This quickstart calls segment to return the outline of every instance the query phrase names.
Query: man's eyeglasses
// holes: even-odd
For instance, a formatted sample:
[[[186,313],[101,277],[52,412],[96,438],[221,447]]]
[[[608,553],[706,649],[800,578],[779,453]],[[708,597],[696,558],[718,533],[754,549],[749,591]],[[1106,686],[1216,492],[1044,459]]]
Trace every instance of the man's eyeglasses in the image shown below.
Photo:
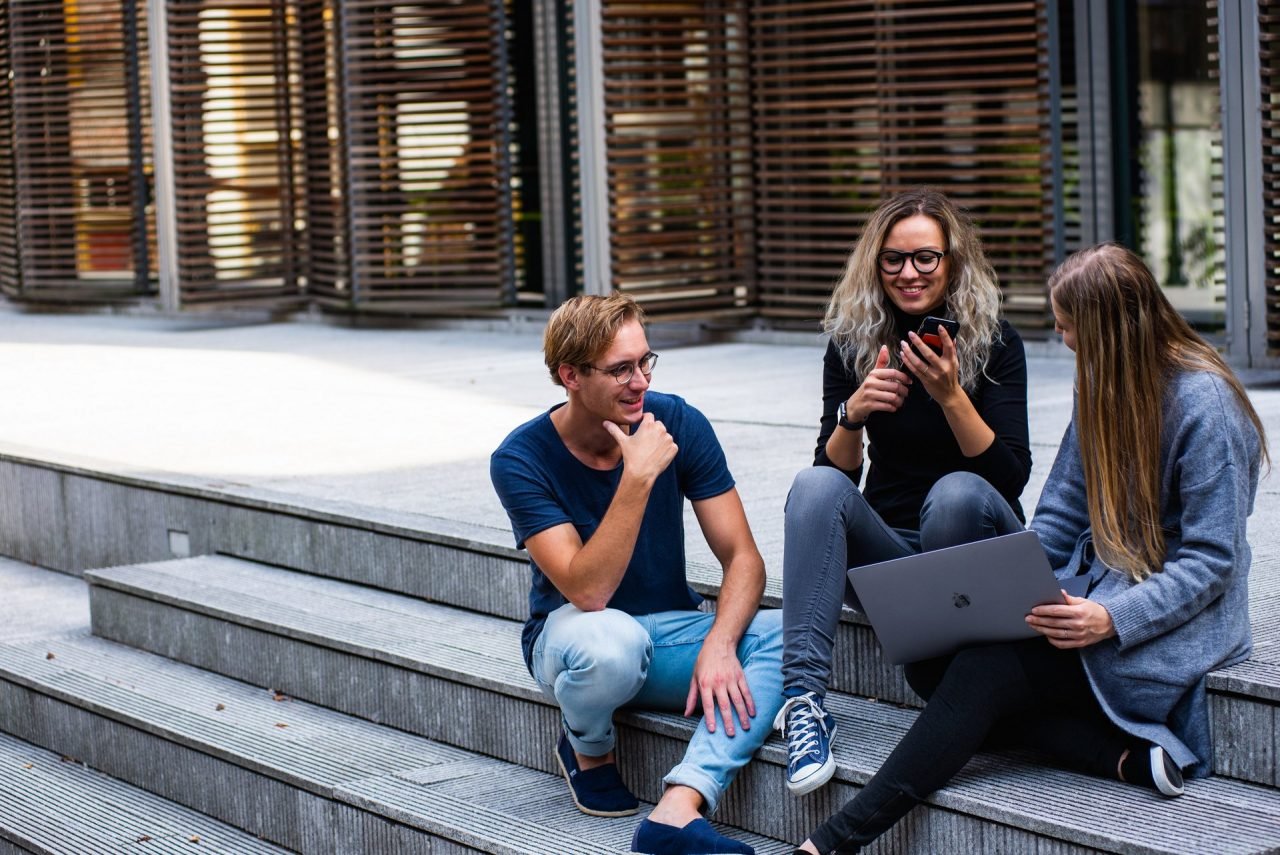
[[[626,363],[610,368],[602,368],[592,365],[587,365],[594,370],[611,375],[619,385],[627,385],[632,379],[637,368],[645,378],[649,378],[658,359],[658,354],[649,352],[640,359],[638,363]]]
[[[926,274],[935,271],[946,252],[926,249],[922,249],[912,252],[907,252],[895,250],[883,250],[877,255],[879,269],[886,274],[896,274],[901,272],[904,267],[907,258],[911,259],[912,264],[919,273]]]

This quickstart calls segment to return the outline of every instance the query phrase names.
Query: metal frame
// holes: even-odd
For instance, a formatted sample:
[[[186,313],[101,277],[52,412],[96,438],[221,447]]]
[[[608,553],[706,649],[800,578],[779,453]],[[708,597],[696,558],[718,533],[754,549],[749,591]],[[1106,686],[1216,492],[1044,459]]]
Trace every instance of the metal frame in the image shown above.
[[[1111,60],[1108,0],[1076,0],[1074,11],[1075,28],[1077,32],[1075,53],[1078,99],[1080,161],[1081,243],[1086,246],[1115,238],[1114,195],[1114,165],[1112,155],[1112,119]]]
[[[1224,212],[1227,321],[1226,359],[1234,366],[1253,368],[1280,368],[1280,360],[1266,355],[1266,312],[1265,215],[1263,201],[1260,47],[1257,0],[1220,0],[1218,9],[1223,151]]]
[[[564,57],[562,17],[565,10],[560,0],[533,0],[534,25],[540,188],[544,300],[549,309],[558,306],[573,294],[573,282],[571,208],[568,202],[568,163],[566,142],[571,140],[564,131],[566,113],[569,108],[564,78],[568,67]]]
[[[575,27],[579,180],[581,191],[583,290],[586,294],[606,295],[612,292],[612,281],[605,123],[601,0],[579,0],[574,3]]]
[[[1051,163],[1053,235],[1052,264],[1056,266],[1065,258],[1065,209],[1064,205],[1065,185],[1063,144],[1061,35],[1059,24],[1060,10],[1058,0],[1047,0],[1046,7],[1048,51]]]
[[[158,283],[161,307],[164,312],[177,312],[182,307],[178,275],[176,228],[176,191],[174,183],[167,16],[165,0],[147,0],[150,70],[153,159]]]

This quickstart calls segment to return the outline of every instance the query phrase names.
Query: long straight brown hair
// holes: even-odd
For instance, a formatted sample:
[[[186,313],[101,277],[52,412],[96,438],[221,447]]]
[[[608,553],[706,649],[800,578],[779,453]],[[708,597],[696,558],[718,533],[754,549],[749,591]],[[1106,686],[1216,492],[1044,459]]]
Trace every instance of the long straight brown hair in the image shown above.
[[[1061,264],[1049,278],[1048,289],[1057,313],[1071,323],[1075,335],[1078,436],[1094,543],[1104,561],[1140,581],[1161,569],[1165,559],[1165,536],[1161,525],[1160,466],[1162,410],[1166,387],[1177,370],[1207,371],[1219,375],[1233,390],[1257,432],[1264,457],[1269,461],[1263,425],[1239,380],[1214,349],[1198,335],[1167,300],[1147,266],[1131,251],[1116,244],[1103,244],[1077,252]]]

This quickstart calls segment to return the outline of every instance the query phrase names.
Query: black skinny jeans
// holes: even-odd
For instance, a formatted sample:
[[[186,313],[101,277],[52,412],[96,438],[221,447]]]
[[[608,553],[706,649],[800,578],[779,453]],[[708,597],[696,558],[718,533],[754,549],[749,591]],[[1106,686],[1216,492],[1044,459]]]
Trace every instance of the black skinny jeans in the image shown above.
[[[1060,764],[1102,777],[1116,778],[1119,758],[1135,741],[1107,719],[1092,692],[1077,652],[1054,649],[1044,638],[967,648],[954,655],[907,665],[906,680],[928,704],[877,773],[855,797],[816,830],[810,838],[821,853],[852,853],[877,838],[932,792],[946,784],[981,747],[994,744],[989,737],[998,732],[1000,746],[1018,745],[1043,750]]]

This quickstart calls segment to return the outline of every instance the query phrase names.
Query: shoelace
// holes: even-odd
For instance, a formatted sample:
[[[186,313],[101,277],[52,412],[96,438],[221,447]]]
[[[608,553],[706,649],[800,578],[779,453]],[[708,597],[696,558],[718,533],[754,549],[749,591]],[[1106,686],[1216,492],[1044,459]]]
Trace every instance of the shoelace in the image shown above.
[[[786,705],[790,708],[785,711],[786,730],[789,752],[789,763],[794,763],[808,754],[817,750],[819,737],[819,728],[825,735],[826,729],[822,711],[814,700],[808,696],[801,696],[789,700]]]

